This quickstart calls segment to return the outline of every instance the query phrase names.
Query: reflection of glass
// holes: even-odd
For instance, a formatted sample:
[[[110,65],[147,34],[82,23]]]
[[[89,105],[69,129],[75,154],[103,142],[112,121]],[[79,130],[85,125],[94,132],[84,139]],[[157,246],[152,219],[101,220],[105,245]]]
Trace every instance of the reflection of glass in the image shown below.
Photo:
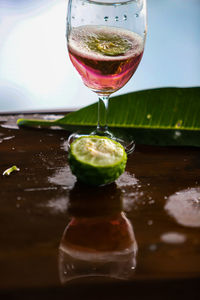
[[[74,205],[72,200],[71,205],[72,218],[70,222],[67,226],[62,237],[59,249],[59,272],[61,281],[63,284],[73,279],[77,279],[83,277],[94,276],[96,277],[103,276],[107,278],[124,279],[130,278],[133,274],[136,264],[137,245],[132,226],[130,222],[121,210],[121,204],[119,192],[114,184],[107,187],[103,187],[96,190],[93,201],[93,209],[97,202],[98,212],[94,210],[93,215],[90,204],[91,200],[85,202],[84,209],[79,209],[78,203],[81,190],[81,186],[75,186],[73,193],[74,198],[77,190],[77,198]],[[106,191],[109,197],[105,200],[100,197]],[[114,197],[111,197],[111,191],[115,191]],[[84,186],[82,186],[83,192],[84,195]],[[82,203],[85,201],[82,197]],[[111,208],[113,203],[114,209]]]
[[[133,151],[134,147],[133,141],[123,139],[115,137],[108,129],[107,124],[108,101],[110,95],[124,86],[132,76],[136,70],[141,60],[143,54],[146,35],[146,0],[142,0],[138,1],[134,0],[122,0],[118,1],[112,0],[107,1],[101,0],[94,0],[90,1],[82,0],[69,0],[67,23],[67,40],[70,59],[82,78],[84,84],[98,95],[99,99],[98,122],[97,129],[91,134],[104,135],[119,141],[124,145],[127,152]],[[70,137],[69,142],[78,136],[77,134]]]

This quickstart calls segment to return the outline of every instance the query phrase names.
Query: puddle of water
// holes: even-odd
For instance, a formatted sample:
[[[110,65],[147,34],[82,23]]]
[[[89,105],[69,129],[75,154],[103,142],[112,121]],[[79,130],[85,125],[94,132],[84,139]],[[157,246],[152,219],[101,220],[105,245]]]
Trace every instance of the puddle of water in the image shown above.
[[[149,226],[153,225],[153,220],[148,220],[147,223]]]
[[[156,251],[157,249],[157,245],[155,244],[150,244],[149,246],[149,250],[152,251]]]
[[[117,186],[120,187],[133,187],[131,186],[136,185],[138,184],[138,180],[134,175],[127,172],[124,172],[116,181]]]
[[[19,127],[17,125],[3,124],[1,125],[0,126],[7,129],[17,129],[18,131]]]
[[[44,115],[43,118],[45,120],[56,120],[61,118],[65,116],[63,115],[58,115],[54,114],[56,115],[52,114],[50,115]],[[41,116],[39,115],[35,115],[35,117],[41,118]]]
[[[178,224],[189,227],[200,227],[200,187],[196,187],[198,188],[189,188],[185,190],[180,191],[169,197],[165,206],[165,209],[169,215],[173,217],[177,222]]]
[[[0,122],[4,122],[8,120],[8,117],[6,116],[0,116]]]
[[[73,187],[76,181],[76,177],[72,175],[71,171],[69,167],[70,166],[66,166],[66,167],[61,168],[55,172],[55,174],[49,177],[48,178],[49,183],[54,184],[61,186],[67,186],[69,189]]]
[[[185,242],[186,240],[186,236],[183,234],[176,232],[167,232],[163,234],[162,234],[160,238],[161,241],[165,243],[172,244],[181,244]]]

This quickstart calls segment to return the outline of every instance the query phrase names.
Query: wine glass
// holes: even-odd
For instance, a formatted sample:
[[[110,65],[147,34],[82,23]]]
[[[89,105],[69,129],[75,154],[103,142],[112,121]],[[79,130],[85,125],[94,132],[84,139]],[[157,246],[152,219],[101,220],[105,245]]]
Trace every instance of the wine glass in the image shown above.
[[[128,154],[134,150],[134,141],[129,137],[122,137],[116,136],[108,129],[107,122],[110,95],[124,86],[132,76],[136,70],[142,58],[146,36],[146,0],[69,0],[68,4],[67,25],[67,43],[69,55],[73,65],[81,76],[84,84],[98,95],[98,117],[96,130],[89,134],[95,135],[106,136],[119,142],[123,145]],[[75,139],[81,135],[81,133],[73,133],[68,140],[69,145]]]

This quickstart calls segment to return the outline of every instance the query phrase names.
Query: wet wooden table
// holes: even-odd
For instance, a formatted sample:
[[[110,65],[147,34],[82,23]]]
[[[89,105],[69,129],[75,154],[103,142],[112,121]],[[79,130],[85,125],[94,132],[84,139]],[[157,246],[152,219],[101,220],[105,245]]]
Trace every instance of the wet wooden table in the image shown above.
[[[114,183],[105,187],[94,188],[79,184],[71,173],[67,161],[67,132],[62,130],[19,129],[16,125],[17,115],[1,115],[0,120],[0,265],[0,299],[63,299],[133,299],[199,299],[200,267],[200,148],[184,147],[158,147],[137,145],[134,153],[129,157],[125,173]],[[3,171],[15,164],[20,170],[8,176],[2,176]],[[46,118],[46,114],[39,117]]]

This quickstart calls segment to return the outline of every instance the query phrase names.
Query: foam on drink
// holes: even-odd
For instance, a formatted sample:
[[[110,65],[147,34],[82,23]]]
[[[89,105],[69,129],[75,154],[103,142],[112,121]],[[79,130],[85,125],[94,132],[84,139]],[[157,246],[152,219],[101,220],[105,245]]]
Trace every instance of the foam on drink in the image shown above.
[[[88,58],[106,60],[114,60],[119,59],[117,60],[128,58],[134,55],[136,56],[140,54],[143,50],[143,41],[142,37],[135,33],[124,29],[114,27],[96,26],[91,26],[81,26],[73,29],[69,37],[69,47],[71,51],[78,54],[84,56]],[[110,38],[114,39],[116,36],[116,39],[123,40],[129,45],[129,49],[124,53],[120,55],[108,55],[108,56],[104,53],[99,52],[92,50],[89,46],[90,41],[95,39],[100,42],[101,42],[99,38],[103,36],[108,39]]]

